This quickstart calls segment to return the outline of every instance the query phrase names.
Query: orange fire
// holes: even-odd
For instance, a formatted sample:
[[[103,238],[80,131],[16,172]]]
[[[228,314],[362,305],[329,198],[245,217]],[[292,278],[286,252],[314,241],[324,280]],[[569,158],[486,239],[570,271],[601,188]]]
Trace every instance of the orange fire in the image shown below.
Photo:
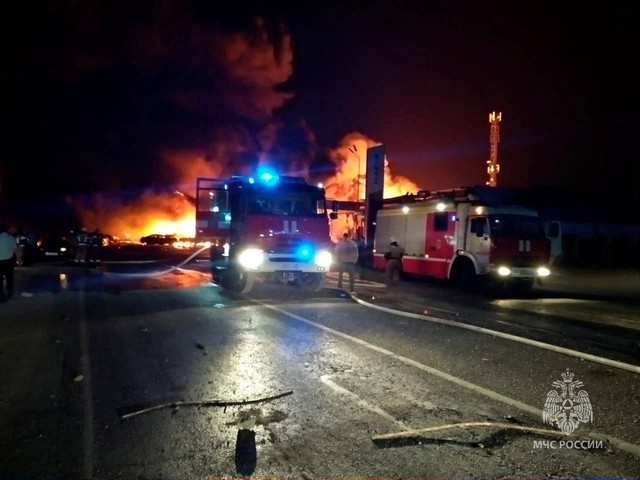
[[[381,144],[362,134],[355,132],[344,137],[339,144],[331,153],[331,158],[338,168],[333,176],[326,180],[324,184],[329,198],[345,201],[361,201],[365,198],[366,178],[366,165],[367,149]],[[391,171],[388,158],[385,159],[384,198],[390,198],[403,195],[407,193],[415,193],[420,189],[414,182],[405,177],[398,175],[394,175]]]
[[[195,194],[195,178],[200,177],[218,177],[222,172],[221,163],[208,158],[200,152],[181,151],[164,153],[164,163],[174,171],[171,175],[178,180],[176,186],[182,190],[169,193],[146,192],[135,202],[125,203],[99,196],[95,198],[91,208],[79,208],[79,214],[84,226],[90,229],[98,228],[103,232],[120,238],[137,242],[141,237],[151,234],[166,234],[182,238],[195,236],[195,208],[193,198]]]
[[[81,208],[79,212],[84,226],[91,230],[98,228],[103,232],[117,237],[122,240],[139,241],[141,237],[154,233],[175,235],[179,237],[193,237],[195,233],[195,224],[193,204],[184,195],[177,192],[170,194],[146,192],[136,201],[132,203],[121,203],[114,200],[101,197],[94,199],[94,204],[91,209]]]
[[[324,182],[327,198],[342,201],[363,201],[366,193],[366,169],[367,149],[381,144],[362,134],[355,132],[344,137],[339,144],[331,153],[331,158],[337,166],[336,173]],[[384,198],[390,198],[410,193],[417,193],[419,187],[412,181],[405,177],[398,175],[394,175],[391,171],[388,159],[385,155]],[[356,229],[363,219],[357,218],[351,213],[344,213],[339,215],[338,219],[332,221],[332,229],[331,233],[332,239],[336,242],[345,231],[354,236]]]
[[[163,157],[164,165],[169,168],[179,190],[171,193],[146,192],[134,203],[122,203],[98,196],[91,208],[80,208],[79,213],[85,227],[92,230],[98,228],[103,232],[125,239],[136,241],[148,234],[167,234],[182,238],[195,236],[195,209],[194,202],[196,177],[223,177],[232,174],[248,174],[249,172],[230,171],[225,160],[228,149],[218,150],[218,159],[199,151],[166,152]],[[348,201],[362,200],[365,195],[365,177],[367,148],[380,144],[359,133],[351,133],[343,138],[340,143],[331,153],[330,157],[337,167],[335,173],[323,182],[329,199]],[[418,186],[409,179],[391,173],[389,162],[385,158],[385,176],[384,197],[388,198],[418,191]],[[342,215],[332,222],[332,238],[337,239],[344,231],[355,232],[356,220],[353,216]]]

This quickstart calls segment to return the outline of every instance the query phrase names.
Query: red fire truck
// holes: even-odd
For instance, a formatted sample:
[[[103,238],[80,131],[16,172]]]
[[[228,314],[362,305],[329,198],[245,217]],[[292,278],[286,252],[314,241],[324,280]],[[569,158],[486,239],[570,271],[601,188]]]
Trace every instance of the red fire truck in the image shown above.
[[[460,288],[468,288],[482,279],[496,279],[508,286],[530,289],[535,281],[549,275],[550,246],[537,211],[522,205],[517,190],[497,187],[476,186],[450,190],[426,191],[389,200],[377,214],[374,247],[374,267],[383,270],[388,267],[383,255],[390,242],[394,240],[405,250],[400,262],[391,262],[395,271],[386,273],[395,278],[403,273],[449,280]]]
[[[246,293],[251,289],[256,278],[261,277],[284,283],[297,283],[303,290],[314,291],[321,289],[332,262],[332,243],[330,237],[330,218],[334,218],[334,213],[328,214],[324,188],[311,185],[302,177],[280,176],[267,169],[262,169],[255,177],[235,176],[225,179],[197,178],[196,238],[198,242],[211,242],[210,254],[213,281],[231,291]]]

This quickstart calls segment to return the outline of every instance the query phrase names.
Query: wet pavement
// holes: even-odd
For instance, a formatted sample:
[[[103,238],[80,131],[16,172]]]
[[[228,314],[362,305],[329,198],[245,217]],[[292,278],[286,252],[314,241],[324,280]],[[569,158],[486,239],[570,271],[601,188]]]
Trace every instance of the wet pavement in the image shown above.
[[[0,384],[9,386],[0,395],[0,476],[114,478],[296,477],[301,478],[404,477],[637,477],[640,446],[639,383],[634,372],[490,334],[383,311],[358,303],[330,278],[325,289],[312,295],[294,288],[261,283],[249,295],[231,296],[209,282],[205,265],[194,263],[179,269],[160,263],[142,267],[103,266],[93,269],[52,264],[19,271],[20,295],[0,307]],[[445,320],[515,332],[603,354],[617,344],[614,360],[633,362],[637,330],[608,323],[610,319],[595,322],[559,315],[552,301],[544,312],[515,309],[495,301],[536,302],[545,298],[498,298],[458,293],[441,284],[406,282],[389,290],[369,271],[366,282],[357,282],[355,300]],[[569,368],[583,383],[593,405],[594,421],[580,426],[571,439],[607,437],[605,444],[588,450],[535,446],[534,441],[566,439],[556,428],[542,422],[541,414],[551,383]],[[574,300],[574,310],[587,314],[591,306],[581,297]],[[635,303],[619,301],[617,307],[633,310]],[[124,415],[152,407],[161,407],[133,417]],[[414,429],[436,429],[417,436]],[[600,308],[616,317],[620,310]]]

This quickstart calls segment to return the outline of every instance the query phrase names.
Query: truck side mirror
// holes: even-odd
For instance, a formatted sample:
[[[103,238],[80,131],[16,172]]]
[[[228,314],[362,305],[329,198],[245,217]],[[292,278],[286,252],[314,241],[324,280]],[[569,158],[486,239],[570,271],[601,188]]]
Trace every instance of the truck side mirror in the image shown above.
[[[329,215],[330,219],[332,220],[336,220],[338,217],[338,213],[336,212],[331,212]]]

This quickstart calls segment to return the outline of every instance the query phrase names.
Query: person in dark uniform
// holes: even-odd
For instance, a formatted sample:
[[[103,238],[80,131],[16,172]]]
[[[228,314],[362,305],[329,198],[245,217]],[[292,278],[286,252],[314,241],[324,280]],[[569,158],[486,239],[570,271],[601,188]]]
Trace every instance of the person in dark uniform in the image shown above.
[[[402,270],[402,258],[404,254],[404,247],[403,249],[393,237],[384,255],[386,261],[385,274],[385,281],[388,286],[396,283],[400,278]]]
[[[89,237],[88,248],[88,258],[89,262],[96,263],[100,263],[101,259],[101,251],[103,244],[103,236],[99,229],[96,228]]]

